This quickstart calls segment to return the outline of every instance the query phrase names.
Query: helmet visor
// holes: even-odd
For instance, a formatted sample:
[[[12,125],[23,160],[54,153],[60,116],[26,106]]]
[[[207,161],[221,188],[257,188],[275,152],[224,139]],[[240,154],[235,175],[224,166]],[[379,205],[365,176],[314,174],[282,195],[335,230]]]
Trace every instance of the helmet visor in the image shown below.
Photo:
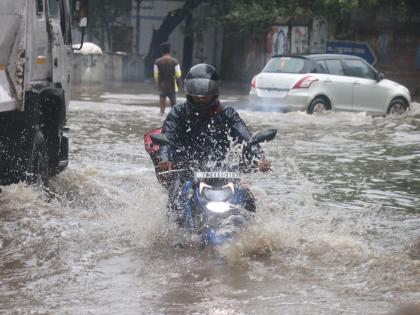
[[[189,79],[185,80],[184,85],[186,94],[188,95],[195,96],[204,96],[219,95],[220,83],[220,82],[206,78],[192,78],[194,79]]]

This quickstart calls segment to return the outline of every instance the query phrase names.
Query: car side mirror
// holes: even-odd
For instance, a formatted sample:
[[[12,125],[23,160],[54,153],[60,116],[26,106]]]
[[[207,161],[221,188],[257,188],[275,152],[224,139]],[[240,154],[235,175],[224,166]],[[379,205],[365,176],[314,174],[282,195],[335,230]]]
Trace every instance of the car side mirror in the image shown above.
[[[385,77],[383,73],[379,73],[377,76],[377,80],[378,82],[382,81]]]

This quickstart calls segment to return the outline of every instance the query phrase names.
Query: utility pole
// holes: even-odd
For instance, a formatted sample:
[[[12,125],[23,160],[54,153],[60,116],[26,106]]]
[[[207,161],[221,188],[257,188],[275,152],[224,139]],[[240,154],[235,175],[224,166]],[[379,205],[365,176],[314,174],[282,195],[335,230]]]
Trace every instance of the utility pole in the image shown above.
[[[135,51],[137,55],[140,53],[140,7],[142,0],[136,0],[136,36],[135,47]]]

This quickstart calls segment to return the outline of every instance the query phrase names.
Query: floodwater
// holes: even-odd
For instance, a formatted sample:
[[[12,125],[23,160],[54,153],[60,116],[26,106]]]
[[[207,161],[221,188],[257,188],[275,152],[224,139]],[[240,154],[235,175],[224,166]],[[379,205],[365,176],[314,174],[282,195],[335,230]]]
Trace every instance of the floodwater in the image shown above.
[[[157,182],[149,158],[143,148],[143,133],[161,124],[157,106],[149,106],[157,96],[150,94],[141,95],[134,89],[118,89],[107,92],[92,88],[77,91],[69,111],[70,163],[67,170],[51,180],[51,190],[57,195],[49,201],[40,191],[22,184],[3,187],[0,196],[0,313],[25,314],[208,314],[217,315],[246,314],[386,314],[402,303],[420,302],[420,104],[414,104],[413,111],[401,117],[373,118],[362,113],[330,113],[318,115],[253,112],[233,95],[227,97],[226,104],[234,105],[253,132],[265,128],[278,128],[277,139],[262,145],[273,166],[272,173],[247,175],[247,181],[257,197],[257,216],[250,228],[231,244],[215,252],[177,247],[177,231],[165,216],[166,194]]]

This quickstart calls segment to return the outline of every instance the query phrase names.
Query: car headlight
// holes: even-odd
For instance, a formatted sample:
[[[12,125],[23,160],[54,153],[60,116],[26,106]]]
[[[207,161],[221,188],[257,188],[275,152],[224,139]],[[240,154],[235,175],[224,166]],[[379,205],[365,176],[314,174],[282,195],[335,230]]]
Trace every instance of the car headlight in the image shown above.
[[[201,182],[199,186],[199,192],[202,197],[209,201],[217,202],[221,202],[229,200],[234,194],[234,187],[233,183],[229,183],[225,185],[220,188],[215,189],[211,186],[206,184],[206,183]]]

